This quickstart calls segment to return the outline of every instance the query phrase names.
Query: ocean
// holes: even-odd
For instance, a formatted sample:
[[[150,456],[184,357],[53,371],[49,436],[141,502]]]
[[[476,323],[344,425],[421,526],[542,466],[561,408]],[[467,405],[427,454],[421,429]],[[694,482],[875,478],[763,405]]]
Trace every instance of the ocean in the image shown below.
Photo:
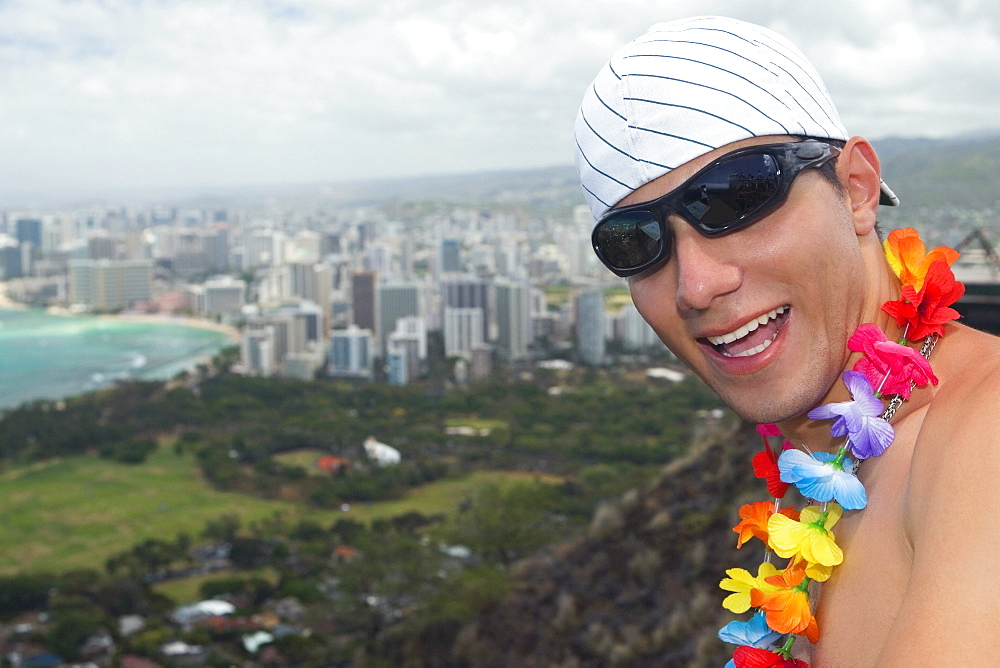
[[[33,399],[59,399],[103,388],[123,379],[164,380],[192,367],[200,360],[214,355],[231,341],[224,332],[180,324],[129,320],[108,317],[55,315],[39,310],[0,310],[0,409],[14,407]]]

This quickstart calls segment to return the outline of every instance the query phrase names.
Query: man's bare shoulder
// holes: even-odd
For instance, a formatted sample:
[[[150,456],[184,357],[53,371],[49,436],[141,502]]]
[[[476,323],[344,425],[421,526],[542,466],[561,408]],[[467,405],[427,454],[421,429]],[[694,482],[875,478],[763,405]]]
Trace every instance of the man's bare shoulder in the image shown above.
[[[1000,513],[1000,496],[995,492],[1000,475],[1000,412],[993,408],[1000,393],[1000,339],[974,330],[952,327],[930,360],[941,383],[932,390],[913,447],[903,511],[912,550],[906,592],[878,665],[983,665],[983,657],[995,656],[995,639],[1000,633],[1000,600],[993,594],[1000,586],[1000,572],[988,567],[1000,552],[1000,532],[983,530],[984,522]],[[962,576],[949,579],[949,586],[941,586],[942,568]],[[957,644],[949,641],[957,636],[967,640]],[[919,420],[923,407],[911,415]]]
[[[938,351],[931,359],[932,366],[939,377],[940,385],[931,402],[928,413],[929,428],[940,421],[962,427],[964,431],[973,430],[980,417],[992,417],[996,412],[996,405],[1000,385],[1000,337],[966,327],[955,328],[954,335],[940,339]]]
[[[915,499],[938,505],[946,498],[956,499],[956,495],[964,495],[967,502],[995,494],[996,481],[1000,479],[1000,411],[996,410],[1000,396],[1000,337],[963,327],[955,330],[940,341],[931,361],[940,381],[930,401],[915,443],[912,465],[911,493],[915,493]],[[991,483],[978,486],[968,484],[985,475],[993,476]]]

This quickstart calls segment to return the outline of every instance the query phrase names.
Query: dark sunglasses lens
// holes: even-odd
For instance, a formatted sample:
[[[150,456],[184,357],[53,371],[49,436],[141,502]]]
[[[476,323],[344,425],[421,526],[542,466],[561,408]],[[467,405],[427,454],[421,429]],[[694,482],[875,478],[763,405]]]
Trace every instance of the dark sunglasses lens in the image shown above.
[[[595,232],[594,243],[602,257],[611,267],[621,270],[637,268],[655,259],[659,253],[663,243],[661,227],[655,216],[649,211],[635,211],[622,213],[605,220]]]
[[[685,191],[682,198],[682,205],[692,217],[708,228],[714,228],[723,231],[768,204],[780,189],[780,167],[776,159],[767,153],[743,156],[721,163],[704,174]]]

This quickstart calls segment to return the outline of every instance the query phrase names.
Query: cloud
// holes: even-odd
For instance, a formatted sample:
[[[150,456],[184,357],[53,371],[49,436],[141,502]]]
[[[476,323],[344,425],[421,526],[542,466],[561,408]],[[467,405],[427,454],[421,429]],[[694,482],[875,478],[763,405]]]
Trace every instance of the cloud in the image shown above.
[[[656,21],[703,13],[727,14],[764,24],[787,34],[818,65],[850,130],[876,138],[892,134],[945,134],[998,125],[992,118],[1000,102],[1000,83],[994,73],[1000,58],[1000,8],[983,0],[964,0],[945,7],[932,0],[884,2],[845,0],[835,4],[710,0],[661,3],[645,0],[548,1],[369,0],[8,0],[0,4],[0,182],[9,190],[38,190],[299,182],[536,166],[570,162],[572,120],[584,88],[614,50]]]

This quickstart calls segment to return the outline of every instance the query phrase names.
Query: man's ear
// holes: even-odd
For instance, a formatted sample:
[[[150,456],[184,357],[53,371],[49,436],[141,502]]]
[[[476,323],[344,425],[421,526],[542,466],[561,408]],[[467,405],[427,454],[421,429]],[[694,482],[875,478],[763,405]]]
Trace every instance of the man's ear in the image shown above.
[[[852,137],[845,145],[837,161],[837,173],[841,183],[846,188],[846,196],[856,233],[863,237],[874,229],[877,217],[877,210],[881,193],[880,164],[874,149],[868,141],[860,137]]]

